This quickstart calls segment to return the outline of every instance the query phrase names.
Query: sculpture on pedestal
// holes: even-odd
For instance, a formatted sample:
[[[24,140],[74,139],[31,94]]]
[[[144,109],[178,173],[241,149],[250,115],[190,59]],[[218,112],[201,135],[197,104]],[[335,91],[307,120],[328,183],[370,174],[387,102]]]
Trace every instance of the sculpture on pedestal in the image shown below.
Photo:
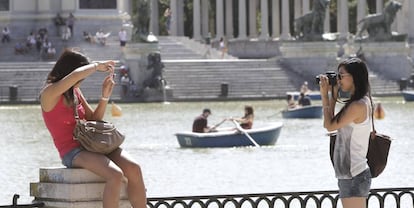
[[[150,14],[150,9],[149,5],[148,0],[138,0],[136,4],[137,9],[135,13],[132,18],[133,28],[133,30],[131,40],[135,42],[146,42],[147,37],[149,28]]]
[[[295,20],[295,34],[296,38],[300,40],[311,41],[315,41],[322,40],[322,35],[324,32],[324,23],[326,11],[328,6],[330,2],[329,0],[314,0],[313,3],[312,11],[296,19]]]
[[[362,39],[366,39],[374,41],[381,41],[394,40],[401,36],[392,35],[391,26],[393,22],[397,13],[402,7],[401,3],[397,1],[393,0],[387,3],[382,13],[368,15],[358,22],[361,26],[356,36],[357,38]],[[362,33],[366,31],[369,34],[367,38],[362,37]]]

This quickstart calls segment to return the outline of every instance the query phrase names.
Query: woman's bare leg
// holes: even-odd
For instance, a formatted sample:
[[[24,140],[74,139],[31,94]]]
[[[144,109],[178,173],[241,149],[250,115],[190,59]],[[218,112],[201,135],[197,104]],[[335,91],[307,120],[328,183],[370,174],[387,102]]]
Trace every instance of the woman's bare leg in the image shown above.
[[[128,185],[127,189],[129,200],[134,208],[145,208],[147,203],[146,192],[141,169],[139,165],[135,162],[133,160],[125,151],[119,148],[108,156],[111,160],[121,168],[125,176],[128,180]]]
[[[366,208],[366,200],[368,200],[364,197],[351,197],[349,198],[343,198],[341,199],[343,207],[344,208]]]
[[[120,191],[122,186],[123,174],[120,168],[115,164],[107,157],[105,155],[99,154],[94,153],[86,151],[82,151],[74,158],[73,163],[73,167],[79,167],[84,168],[91,171],[96,174],[104,178],[106,182],[103,194],[103,208],[115,208],[119,207]]]

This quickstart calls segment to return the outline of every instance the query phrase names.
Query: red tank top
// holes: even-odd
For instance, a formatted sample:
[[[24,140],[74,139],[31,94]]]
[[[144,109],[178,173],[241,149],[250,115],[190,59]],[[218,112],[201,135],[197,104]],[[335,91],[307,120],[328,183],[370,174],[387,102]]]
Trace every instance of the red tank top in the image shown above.
[[[78,141],[74,140],[73,135],[73,131],[75,127],[76,123],[74,116],[74,111],[72,107],[69,107],[64,104],[64,96],[62,95],[58,102],[52,110],[48,112],[42,111],[42,115],[45,123],[53,139],[55,145],[58,151],[61,158],[63,158],[63,156],[74,148],[81,146]],[[78,113],[80,118],[84,120],[85,114],[85,110],[80,102],[77,107]],[[79,98],[77,91],[75,89],[75,95]]]

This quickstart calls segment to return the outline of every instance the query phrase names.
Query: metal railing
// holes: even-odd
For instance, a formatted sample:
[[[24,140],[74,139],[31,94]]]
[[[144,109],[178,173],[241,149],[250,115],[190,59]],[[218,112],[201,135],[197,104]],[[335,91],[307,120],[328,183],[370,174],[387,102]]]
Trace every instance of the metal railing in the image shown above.
[[[150,208],[276,208],[308,208],[312,207],[321,208],[337,208],[339,200],[338,191],[316,191],[314,192],[296,192],[274,193],[252,194],[224,195],[189,196],[187,197],[171,197],[149,198],[147,205]],[[388,188],[386,189],[372,189],[367,202],[369,207],[376,208],[396,207],[397,208],[414,208],[414,188]]]

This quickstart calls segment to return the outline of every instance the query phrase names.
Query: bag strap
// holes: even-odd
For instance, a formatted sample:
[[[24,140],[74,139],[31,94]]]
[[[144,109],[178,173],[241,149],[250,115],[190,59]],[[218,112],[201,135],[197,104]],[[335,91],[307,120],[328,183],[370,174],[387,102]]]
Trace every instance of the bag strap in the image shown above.
[[[374,105],[372,99],[371,94],[369,91],[368,96],[370,100],[371,110],[371,117],[372,129],[373,133],[377,133],[376,132],[374,125]]]
[[[78,113],[77,108],[79,101],[78,103],[78,98],[75,91],[77,90],[73,89],[74,101],[74,108],[73,106],[74,112],[74,116],[76,121],[79,121],[79,117]]]

